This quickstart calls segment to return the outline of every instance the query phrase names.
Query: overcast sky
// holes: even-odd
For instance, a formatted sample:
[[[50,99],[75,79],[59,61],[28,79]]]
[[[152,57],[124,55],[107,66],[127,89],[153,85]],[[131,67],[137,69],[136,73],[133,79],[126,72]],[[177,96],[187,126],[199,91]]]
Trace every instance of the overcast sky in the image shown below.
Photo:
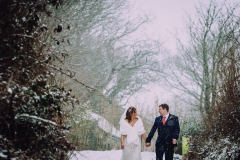
[[[151,18],[151,22],[145,26],[140,32],[143,36],[160,38],[160,40],[165,42],[165,47],[173,53],[177,53],[175,40],[172,34],[178,31],[180,34],[184,32],[184,17],[186,17],[186,14],[191,15],[193,18],[196,13],[195,6],[199,6],[199,0],[129,0],[133,5],[132,9],[136,15],[145,13]],[[131,99],[129,105],[142,105],[143,102],[147,102],[146,106],[152,106],[154,103],[154,97],[157,96],[159,97],[159,103],[171,101],[173,97],[169,92],[164,90],[160,87],[156,86],[149,86],[149,90],[152,92],[138,94]],[[240,0],[227,0],[225,1],[231,5],[235,3],[240,3]],[[210,0],[200,0],[203,4],[208,5]],[[184,35],[180,37],[183,41],[188,39]],[[219,3],[223,0],[215,0]],[[138,32],[135,36],[139,36]]]
[[[140,32],[149,37],[158,37],[163,41],[164,41],[170,51],[171,50],[172,52],[176,52],[176,47],[173,35],[172,34],[176,32],[177,30],[180,34],[184,32],[184,18],[182,17],[186,17],[186,14],[190,14],[192,18],[196,14],[195,10],[195,6],[199,6],[199,2],[204,3],[202,4],[208,5],[210,0],[130,0],[130,4],[131,2],[135,12],[135,14],[141,14],[145,13],[150,17],[151,21],[148,25],[144,27],[144,32]],[[240,0],[227,0],[225,1],[229,4],[240,3]],[[221,0],[217,0],[215,1],[219,3],[224,2]],[[182,37],[183,39],[186,37]]]

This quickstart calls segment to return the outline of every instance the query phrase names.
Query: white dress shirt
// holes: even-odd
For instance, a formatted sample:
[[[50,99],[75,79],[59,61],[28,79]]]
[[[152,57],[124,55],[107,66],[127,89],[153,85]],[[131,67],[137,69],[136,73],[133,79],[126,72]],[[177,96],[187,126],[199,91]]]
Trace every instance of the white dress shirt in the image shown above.
[[[162,117],[166,117],[166,122],[169,116],[169,113],[166,115]]]

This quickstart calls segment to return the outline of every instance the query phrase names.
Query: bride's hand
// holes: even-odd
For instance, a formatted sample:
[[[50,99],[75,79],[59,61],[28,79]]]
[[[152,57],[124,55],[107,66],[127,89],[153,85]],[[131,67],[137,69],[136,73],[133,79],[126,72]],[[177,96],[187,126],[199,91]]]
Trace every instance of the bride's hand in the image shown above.
[[[124,144],[121,144],[121,149],[124,149]]]

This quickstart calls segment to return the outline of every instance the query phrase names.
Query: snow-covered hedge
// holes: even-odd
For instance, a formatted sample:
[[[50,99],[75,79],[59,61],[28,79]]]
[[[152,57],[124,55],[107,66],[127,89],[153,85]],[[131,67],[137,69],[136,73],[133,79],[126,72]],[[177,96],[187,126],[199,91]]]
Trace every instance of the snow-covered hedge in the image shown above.
[[[239,151],[240,145],[235,140],[235,142],[228,137],[227,138],[219,139],[216,141],[212,139],[211,139],[207,142],[203,148],[201,148],[201,152],[198,153],[200,157],[202,155],[203,160],[213,160],[218,159],[220,160],[224,159],[229,159],[233,160],[238,158],[240,156]]]
[[[2,0],[0,4],[0,91],[0,159],[64,159],[71,147],[65,138],[65,133],[67,129],[64,124],[65,114],[61,107],[64,105],[70,105],[74,100],[70,95],[68,90],[59,87],[49,82],[50,77],[54,79],[53,74],[49,67],[53,56],[48,47],[52,45],[50,42],[45,42],[48,36],[53,33],[54,27],[47,28],[47,25],[42,25],[48,19],[50,12],[47,8],[50,6],[57,7],[64,1],[60,0],[18,0],[14,1],[8,0]],[[53,17],[52,22],[55,22]],[[46,33],[49,30],[53,31]]]

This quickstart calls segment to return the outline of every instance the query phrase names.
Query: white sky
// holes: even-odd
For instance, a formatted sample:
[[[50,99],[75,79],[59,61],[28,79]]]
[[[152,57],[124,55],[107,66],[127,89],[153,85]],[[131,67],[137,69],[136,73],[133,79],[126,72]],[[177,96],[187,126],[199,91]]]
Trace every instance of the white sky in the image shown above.
[[[175,54],[177,53],[175,39],[173,35],[177,30],[181,35],[181,40],[187,40],[183,33],[184,33],[184,17],[186,17],[186,14],[190,14],[193,18],[195,15],[195,6],[198,6],[200,1],[204,4],[208,4],[210,0],[133,0],[129,0],[133,7],[132,8],[135,14],[137,15],[145,13],[150,16],[151,22],[142,28],[135,36],[142,36],[160,38],[160,40],[164,42],[166,48],[170,51]],[[157,95],[159,98],[159,103],[166,103],[170,102],[173,97],[172,94],[164,90],[158,86],[149,85],[149,90],[151,90],[151,93],[142,93],[137,95],[130,99],[130,103],[127,105],[133,105],[137,106],[145,103],[144,105],[153,107],[155,98]],[[235,3],[240,3],[240,0],[227,0],[225,1],[231,5]],[[215,0],[221,4],[222,0]]]
[[[133,7],[132,9],[133,9],[136,15],[145,13],[150,16],[151,21],[148,25],[144,27],[141,33],[149,37],[158,37],[165,42],[169,50],[173,52],[176,52],[174,38],[171,34],[175,33],[176,29],[179,32],[184,32],[185,28],[184,27],[184,18],[182,17],[186,17],[186,14],[190,14],[192,18],[193,17],[195,16],[195,6],[199,6],[199,2],[204,3],[202,4],[208,5],[210,1],[211,0],[129,0]],[[226,3],[229,4],[239,3],[240,5],[240,0],[226,0]],[[217,0],[215,1],[219,3],[224,2],[221,0]]]

